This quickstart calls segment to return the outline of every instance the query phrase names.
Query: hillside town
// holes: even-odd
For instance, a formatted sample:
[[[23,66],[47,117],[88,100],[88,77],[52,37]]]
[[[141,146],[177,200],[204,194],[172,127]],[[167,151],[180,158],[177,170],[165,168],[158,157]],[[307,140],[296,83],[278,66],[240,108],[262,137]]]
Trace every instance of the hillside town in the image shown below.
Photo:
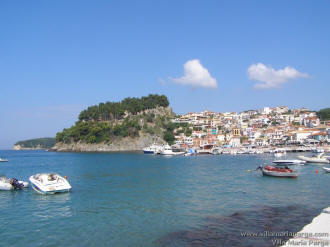
[[[180,115],[171,121],[185,125],[191,130],[188,133],[182,130],[182,126],[175,130],[175,144],[181,148],[188,148],[192,147],[197,148],[209,147],[234,148],[265,148],[287,146],[311,146],[316,147],[326,145],[330,142],[330,121],[321,121],[315,112],[305,108],[297,109],[290,109],[286,106],[273,107],[275,108],[265,107],[259,110],[249,110],[238,113],[236,112],[230,112],[218,113],[207,110],[199,113],[188,113],[184,115]]]

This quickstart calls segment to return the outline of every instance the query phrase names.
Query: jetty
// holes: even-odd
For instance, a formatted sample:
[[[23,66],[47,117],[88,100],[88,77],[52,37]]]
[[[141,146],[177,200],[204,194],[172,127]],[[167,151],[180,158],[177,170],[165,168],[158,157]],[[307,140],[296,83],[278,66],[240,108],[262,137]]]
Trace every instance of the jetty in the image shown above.
[[[323,209],[320,215],[314,218],[311,223],[305,226],[300,232],[296,233],[294,237],[288,240],[282,247],[297,246],[330,246],[330,207]]]

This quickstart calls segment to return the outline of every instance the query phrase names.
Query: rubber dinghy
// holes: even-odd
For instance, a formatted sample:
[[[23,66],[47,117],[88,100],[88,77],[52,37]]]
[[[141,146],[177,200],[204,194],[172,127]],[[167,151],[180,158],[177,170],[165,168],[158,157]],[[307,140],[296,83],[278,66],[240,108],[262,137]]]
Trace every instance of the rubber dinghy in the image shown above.
[[[6,190],[4,191],[15,190],[19,190],[28,187],[29,183],[24,181],[20,181],[15,178],[9,179],[5,177],[1,176],[3,177],[0,177],[0,190]]]
[[[297,173],[287,167],[280,167],[268,166],[262,167],[264,166],[259,166],[257,169],[261,170],[263,175],[266,176],[278,177],[285,178],[295,178],[299,175]]]
[[[30,181],[32,185],[32,188],[37,192],[43,194],[52,194],[64,192],[69,192],[71,188],[71,186],[67,180],[67,179],[55,173],[43,173],[41,174],[37,174],[30,177]]]

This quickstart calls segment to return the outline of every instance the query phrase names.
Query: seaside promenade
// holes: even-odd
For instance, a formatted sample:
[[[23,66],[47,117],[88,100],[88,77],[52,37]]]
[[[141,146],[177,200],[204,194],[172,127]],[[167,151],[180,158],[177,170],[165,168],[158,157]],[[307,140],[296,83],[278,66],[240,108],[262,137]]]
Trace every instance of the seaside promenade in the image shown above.
[[[283,247],[300,246],[330,246],[330,207],[323,209],[320,215],[314,218],[311,223],[305,226],[301,231],[297,233],[295,237],[287,241]]]

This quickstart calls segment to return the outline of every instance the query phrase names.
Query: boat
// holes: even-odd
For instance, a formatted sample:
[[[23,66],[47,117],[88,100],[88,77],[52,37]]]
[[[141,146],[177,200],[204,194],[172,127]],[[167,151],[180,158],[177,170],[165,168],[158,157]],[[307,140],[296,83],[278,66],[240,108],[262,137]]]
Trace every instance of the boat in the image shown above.
[[[32,185],[32,188],[37,192],[43,194],[53,194],[63,192],[69,192],[72,187],[71,186],[67,180],[66,177],[63,177],[58,174],[54,173],[44,173],[40,174],[36,174],[30,177],[30,181]]]
[[[20,181],[15,178],[13,178],[9,179],[3,176],[1,177],[0,178],[0,190],[7,190],[5,191],[12,190],[19,190],[28,187],[29,183],[24,181]]]
[[[161,155],[182,155],[186,153],[182,151],[180,151],[174,152],[170,146],[168,145],[166,145],[160,152]]]
[[[0,158],[0,162],[8,162],[8,159],[6,159]]]
[[[317,149],[313,149],[312,152],[315,153],[324,153],[324,149],[318,148]]]
[[[195,149],[191,148],[190,148],[187,153],[184,154],[184,156],[195,156],[197,154]]]
[[[320,153],[316,155],[311,156],[313,157],[302,156],[298,156],[298,158],[305,161],[309,163],[330,163],[330,160],[325,157],[325,153]]]
[[[260,166],[256,169],[258,170],[259,169],[261,170],[263,175],[266,176],[278,177],[285,178],[295,178],[299,175],[297,173],[287,167],[285,167],[281,168],[281,167],[268,166],[262,167],[264,166]]]
[[[214,146],[212,145],[204,145],[200,147],[201,148],[196,150],[198,154],[212,154],[212,153]]]
[[[326,171],[324,172],[330,173],[330,168],[328,167],[324,167],[322,168]]]
[[[274,160],[273,163],[275,163],[277,165],[303,165],[307,162],[306,161],[300,160]]]
[[[160,152],[163,147],[155,144],[152,145],[148,147],[144,148],[143,149],[144,154],[158,154]]]

